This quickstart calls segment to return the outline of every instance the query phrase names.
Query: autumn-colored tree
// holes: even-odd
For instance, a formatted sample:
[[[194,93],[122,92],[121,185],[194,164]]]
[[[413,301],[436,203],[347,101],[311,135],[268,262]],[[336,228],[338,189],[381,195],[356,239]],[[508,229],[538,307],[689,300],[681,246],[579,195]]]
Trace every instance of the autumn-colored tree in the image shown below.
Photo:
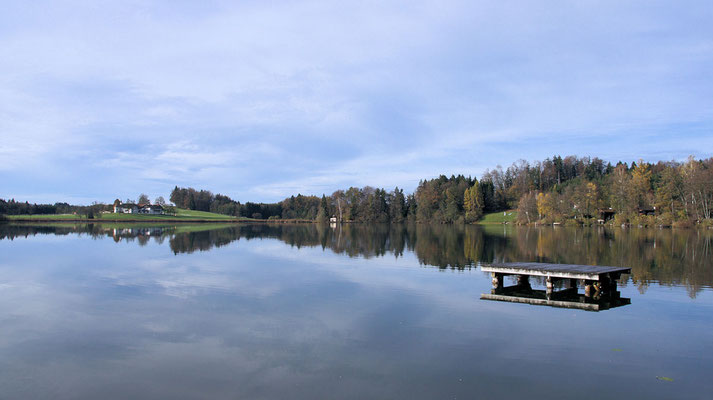
[[[484,200],[480,185],[476,180],[473,185],[465,191],[463,204],[464,206],[466,222],[471,223],[476,221],[482,217],[484,210]]]
[[[631,186],[631,178],[625,164],[620,164],[615,167],[609,180],[610,192],[610,203],[613,209],[618,213],[622,215],[630,215],[636,207],[632,198],[633,198]]]
[[[599,189],[595,183],[583,181],[574,189],[573,200],[575,210],[575,214],[583,217],[590,218],[594,216],[599,206]]]
[[[537,211],[541,219],[549,217],[552,218],[556,217],[557,206],[556,201],[556,193],[538,193],[536,202],[537,206]]]
[[[638,164],[631,170],[631,194],[632,198],[629,200],[634,202],[633,206],[637,208],[646,209],[652,207],[653,200],[652,183],[652,174],[650,165],[642,160],[639,160]]]

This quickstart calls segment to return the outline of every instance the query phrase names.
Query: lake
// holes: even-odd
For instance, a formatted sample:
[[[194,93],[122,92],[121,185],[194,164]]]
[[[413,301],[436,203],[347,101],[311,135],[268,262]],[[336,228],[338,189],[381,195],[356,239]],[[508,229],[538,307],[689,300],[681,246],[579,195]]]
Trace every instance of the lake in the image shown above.
[[[713,231],[697,230],[434,225],[181,225],[20,225],[0,224],[0,399],[469,399],[478,398],[593,399],[630,397],[652,399],[709,399],[713,390]],[[480,269],[483,263],[522,261],[632,267],[619,281],[617,291],[631,303],[599,312],[483,300],[480,295],[492,292],[491,276]],[[532,287],[544,286],[535,279]]]

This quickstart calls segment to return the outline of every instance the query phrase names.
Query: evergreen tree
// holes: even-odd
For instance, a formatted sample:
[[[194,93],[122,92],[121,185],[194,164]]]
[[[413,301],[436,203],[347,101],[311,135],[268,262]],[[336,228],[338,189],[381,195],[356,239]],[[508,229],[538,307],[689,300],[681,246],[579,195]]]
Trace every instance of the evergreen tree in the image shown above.
[[[406,216],[406,203],[404,195],[403,190],[396,187],[392,193],[390,197],[389,211],[389,215],[390,221],[396,223],[403,222]]]
[[[323,223],[328,221],[329,220],[328,213],[328,205],[327,200],[325,195],[323,194],[322,198],[321,199],[319,209],[316,216],[316,220],[317,222],[321,222]]]

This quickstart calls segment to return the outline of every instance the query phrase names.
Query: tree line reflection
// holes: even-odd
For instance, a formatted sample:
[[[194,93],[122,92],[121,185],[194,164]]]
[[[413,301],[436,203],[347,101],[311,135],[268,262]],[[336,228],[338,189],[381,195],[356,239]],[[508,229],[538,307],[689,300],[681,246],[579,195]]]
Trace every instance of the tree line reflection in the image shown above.
[[[513,262],[522,261],[620,266],[632,268],[632,281],[643,293],[652,281],[667,285],[685,286],[690,296],[694,297],[705,287],[713,287],[713,230],[627,229],[603,227],[585,228],[454,225],[399,224],[347,224],[334,227],[319,224],[229,225],[218,227],[189,226],[137,227],[114,228],[95,224],[65,226],[36,226],[6,225],[0,226],[0,240],[42,234],[65,235],[73,234],[86,235],[96,238],[110,237],[115,241],[132,241],[143,247],[152,241],[161,244],[167,240],[171,251],[175,254],[205,251],[241,240],[273,238],[295,247],[319,247],[352,257],[364,257],[403,256],[405,252],[414,253],[422,265],[455,270],[471,269],[479,262]]]

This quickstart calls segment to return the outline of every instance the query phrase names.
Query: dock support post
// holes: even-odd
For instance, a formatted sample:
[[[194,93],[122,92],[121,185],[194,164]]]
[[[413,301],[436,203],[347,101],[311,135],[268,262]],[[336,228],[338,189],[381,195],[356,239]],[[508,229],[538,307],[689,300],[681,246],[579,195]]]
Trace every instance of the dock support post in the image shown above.
[[[503,274],[496,273],[492,272],[494,273],[491,273],[492,279],[492,284],[494,289],[498,289],[503,287]]]
[[[553,279],[549,276],[546,279],[546,296],[547,300],[550,300],[553,293],[554,285]]]
[[[585,283],[585,297],[591,297],[592,293],[592,281],[588,280],[586,280]]]
[[[600,299],[602,295],[603,285],[602,281],[601,281],[593,283],[593,287],[595,288],[595,292],[593,298],[594,300],[598,300]]]

